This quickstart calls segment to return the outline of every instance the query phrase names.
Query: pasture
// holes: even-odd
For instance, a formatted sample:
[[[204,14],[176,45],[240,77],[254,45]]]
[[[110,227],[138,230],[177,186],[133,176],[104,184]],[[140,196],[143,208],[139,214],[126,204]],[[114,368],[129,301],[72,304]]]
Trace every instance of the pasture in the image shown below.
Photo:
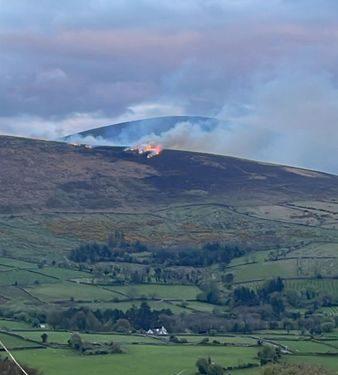
[[[197,294],[201,292],[198,288],[194,286],[178,285],[144,284],[139,285],[119,286],[113,286],[108,288],[113,291],[125,295],[131,298],[135,297],[158,298],[168,300],[195,300],[197,295]]]
[[[125,349],[125,354],[118,354],[102,356],[82,356],[70,350],[54,349],[50,348],[43,350],[28,350],[15,352],[17,359],[32,366],[39,368],[49,375],[74,375],[74,368],[76,368],[78,373],[85,375],[105,375],[112,372],[119,374],[128,375],[140,374],[141,375],[168,375],[177,374],[181,372],[191,375],[195,374],[195,364],[197,359],[201,357],[209,357],[226,367],[231,366],[237,366],[246,362],[257,363],[256,354],[258,349],[254,348],[223,347],[185,346],[173,345],[169,346],[159,345],[128,345]],[[240,371],[234,373],[240,375]]]

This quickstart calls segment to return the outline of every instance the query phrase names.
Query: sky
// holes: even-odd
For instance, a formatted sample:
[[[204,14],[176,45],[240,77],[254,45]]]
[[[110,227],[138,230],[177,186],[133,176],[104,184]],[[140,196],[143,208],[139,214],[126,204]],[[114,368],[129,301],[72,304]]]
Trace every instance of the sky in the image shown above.
[[[196,147],[207,151],[321,170],[338,174],[338,1],[334,0],[112,0],[39,0],[0,0],[0,133],[52,139],[82,130],[128,120],[167,115],[199,115],[216,117],[231,123],[231,133],[219,128],[214,134],[203,134],[192,124],[185,125],[186,143],[195,142]]]

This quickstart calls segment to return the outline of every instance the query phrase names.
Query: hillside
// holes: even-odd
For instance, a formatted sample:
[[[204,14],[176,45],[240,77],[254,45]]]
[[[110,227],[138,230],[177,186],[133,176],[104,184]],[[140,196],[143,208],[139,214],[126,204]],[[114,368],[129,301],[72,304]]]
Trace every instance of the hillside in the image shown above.
[[[74,212],[110,210],[129,210],[142,209],[146,206],[161,208],[169,204],[186,203],[204,203],[215,202],[227,204],[242,204],[249,201],[276,203],[299,200],[324,200],[329,201],[338,195],[338,177],[322,173],[289,167],[272,165],[235,158],[213,155],[164,150],[159,157],[148,159],[143,155],[127,152],[117,147],[102,147],[90,148],[54,142],[49,142],[18,138],[0,137],[1,168],[2,172],[0,179],[2,192],[0,199],[0,212],[47,211],[69,210]]]
[[[82,240],[104,240],[111,231],[121,229],[127,237],[158,245],[169,245],[204,242],[217,239],[253,243],[258,247],[313,238],[337,238],[338,186],[338,177],[317,172],[221,156],[164,150],[159,157],[149,158],[115,147],[101,147],[91,148],[66,144],[2,136],[0,140],[1,173],[0,180],[1,245],[7,249],[16,248],[24,242],[27,253],[34,254],[36,247],[48,252],[44,244],[49,243],[53,250],[56,246],[60,253]]]

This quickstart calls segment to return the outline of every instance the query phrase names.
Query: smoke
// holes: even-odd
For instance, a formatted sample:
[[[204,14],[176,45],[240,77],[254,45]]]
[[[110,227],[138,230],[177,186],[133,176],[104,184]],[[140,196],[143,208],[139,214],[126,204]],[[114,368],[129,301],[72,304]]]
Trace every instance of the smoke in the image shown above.
[[[94,137],[93,135],[81,136],[80,134],[76,134],[71,136],[67,137],[67,142],[69,143],[80,144],[84,144],[94,146],[117,146],[121,147],[130,146],[132,145],[129,143],[124,142],[116,141],[112,139],[108,139],[101,136]]]
[[[282,68],[270,79],[257,79],[251,84],[249,89],[239,91],[227,100],[227,104],[215,116],[222,120],[210,127],[200,122],[178,122],[169,130],[158,133],[147,132],[146,121],[138,127],[139,133],[130,129],[123,130],[116,139],[106,139],[102,137],[87,137],[75,136],[70,139],[71,142],[111,146],[132,146],[136,144],[159,144],[168,149],[194,151],[226,155],[321,170],[338,174],[338,90],[335,77],[323,72],[302,71],[292,68]],[[67,134],[121,121],[168,114],[184,114],[185,110],[183,105],[176,105],[158,100],[153,102],[142,102],[129,107],[126,113],[113,120],[99,113],[76,113],[64,118],[56,118],[48,120],[35,116],[0,117],[0,127],[3,134],[18,135],[49,139],[60,139]]]
[[[226,154],[231,153],[229,140],[233,135],[233,131],[223,124],[216,125],[213,129],[209,130],[205,129],[202,124],[187,121],[185,122],[178,122],[174,127],[167,131],[163,132],[158,135],[152,133],[140,138],[136,143],[143,144],[148,143],[157,144],[161,144],[164,148],[180,150],[195,151],[219,154]],[[235,132],[241,132],[238,128]]]
[[[170,129],[161,133],[150,133],[136,139],[130,130],[121,133],[117,139],[108,139],[89,137],[73,139],[75,141],[96,145],[132,146],[136,144],[159,144],[168,149],[194,151],[226,155],[321,170],[338,174],[338,89],[332,77],[325,73],[303,72],[285,69],[280,71],[273,78],[263,81],[257,80],[250,90],[239,98],[233,98],[232,103],[222,108],[217,117],[224,120],[210,128],[203,123],[185,122],[178,122]]]
[[[238,150],[242,156],[268,161],[326,171],[338,174],[338,89],[334,77],[326,73],[317,73],[286,69],[279,72],[276,77],[262,84],[256,85],[250,96],[249,106],[250,110],[234,119],[237,124],[246,126],[245,136],[250,142],[250,148]]]

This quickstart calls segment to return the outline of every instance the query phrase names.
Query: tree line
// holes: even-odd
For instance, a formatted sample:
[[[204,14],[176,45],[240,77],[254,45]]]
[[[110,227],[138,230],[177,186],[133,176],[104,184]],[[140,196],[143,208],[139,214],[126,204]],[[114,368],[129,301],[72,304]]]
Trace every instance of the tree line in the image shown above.
[[[109,309],[93,311],[85,307],[76,307],[58,311],[54,310],[46,314],[46,322],[54,328],[71,330],[86,331],[112,331],[129,332],[133,330],[146,330],[164,325],[161,316],[173,316],[171,309],[153,310],[146,302],[142,302],[138,308],[134,305],[125,312],[118,309]]]
[[[72,250],[69,259],[78,263],[87,263],[94,264],[100,262],[136,262],[132,255],[139,252],[149,251],[150,257],[143,261],[149,264],[172,266],[205,267],[215,264],[228,264],[233,259],[241,256],[245,254],[245,249],[232,245],[215,242],[206,244],[199,248],[193,248],[187,247],[183,248],[155,249],[150,249],[145,245],[138,241],[133,243],[123,239],[119,241],[110,240],[106,243],[89,242],[81,245]]]

